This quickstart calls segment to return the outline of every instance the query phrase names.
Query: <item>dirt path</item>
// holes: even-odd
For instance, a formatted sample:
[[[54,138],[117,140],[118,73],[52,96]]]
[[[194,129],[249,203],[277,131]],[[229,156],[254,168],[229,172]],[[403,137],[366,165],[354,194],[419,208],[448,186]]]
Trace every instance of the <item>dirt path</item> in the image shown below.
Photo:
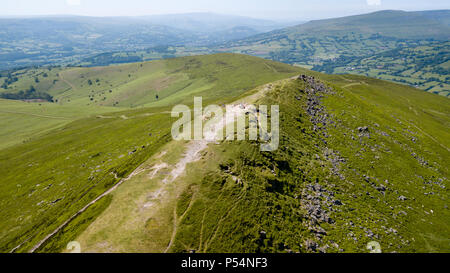
[[[70,88],[74,90],[75,91],[78,89],[70,82],[63,77],[63,73],[59,73],[59,78],[65,83],[70,86]]]
[[[221,118],[216,124],[212,126],[212,130],[204,134],[204,139],[200,140],[194,140],[190,141],[187,145],[186,151],[184,155],[178,162],[175,167],[167,177],[162,181],[166,184],[172,182],[185,172],[187,164],[195,162],[201,159],[201,152],[207,148],[209,143],[215,143],[218,139],[218,134],[222,132],[226,125],[235,120],[231,119]],[[235,116],[239,116],[244,114],[246,110],[245,106],[241,105],[234,105],[231,110]]]
[[[168,245],[164,252],[165,253],[167,253],[172,246],[175,239],[175,237],[177,233],[178,222],[179,220],[177,218],[177,206],[174,207],[173,215],[174,219],[173,224],[173,231]]]
[[[342,86],[342,88],[346,88],[359,85],[368,85],[364,82],[358,82],[356,83],[351,83],[344,86]]]
[[[437,144],[441,146],[441,147],[445,149],[449,152],[450,152],[450,149],[443,144],[438,141],[432,136],[424,131],[413,123],[411,122],[408,123],[410,124],[419,131],[423,134],[428,137]]]
[[[339,76],[340,78],[348,82],[353,82],[353,80],[346,78],[342,76]]]
[[[215,143],[217,138],[218,133],[222,133],[227,124],[234,121],[234,117],[230,120],[227,115],[225,118],[220,119],[210,131],[205,133],[203,140],[193,140],[187,143],[185,152],[175,165],[168,175],[162,180],[162,187],[153,194],[154,199],[161,199],[166,192],[164,185],[168,185],[185,173],[188,164],[195,162],[201,159],[201,152],[205,150],[210,143]],[[101,199],[115,190],[121,185],[135,176],[145,171],[149,171],[144,167],[144,163],[140,166],[127,177],[118,182],[115,186],[106,191],[81,209],[73,215],[44,238],[31,249],[30,252],[34,252],[53,236],[63,228],[71,221]],[[174,211],[174,227],[169,244],[165,251],[169,251],[175,239],[178,225],[186,214],[192,204],[191,204],[183,215],[177,219],[176,215],[176,211]],[[244,115],[247,110],[245,105],[241,103],[236,103],[231,109],[235,117],[236,116]],[[265,85],[257,93],[250,96],[245,101],[252,101],[269,90],[270,90],[273,85]],[[161,169],[165,169],[169,166],[165,162],[161,162],[158,164],[153,166],[152,171],[149,175],[153,178]],[[144,205],[144,208],[149,208],[153,206],[153,201]]]
[[[438,141],[432,136],[424,131],[413,123],[411,122],[407,122],[423,134],[428,137],[437,144],[441,146],[443,148],[450,152],[450,149],[443,144]],[[413,107],[414,105],[410,102],[409,98],[403,98],[407,100],[410,106],[409,107],[410,110],[414,111],[415,114],[418,115],[418,112]]]
[[[221,226],[221,224],[231,213],[237,206],[241,201],[246,194],[246,190],[242,190],[238,197],[236,201],[231,208],[227,211],[225,215],[222,216],[218,222],[213,234],[210,239],[205,242],[203,252],[205,252],[206,253],[211,242],[214,241]]]
[[[187,209],[184,212],[178,219],[177,214],[177,206],[174,207],[174,225],[173,230],[170,241],[167,247],[164,252],[165,253],[167,253],[170,249],[172,246],[175,239],[175,237],[177,233],[178,224],[182,222],[182,221],[185,217],[192,207],[195,199],[195,195],[194,194],[191,198],[190,202]]]
[[[188,143],[186,152],[176,165],[169,175],[162,181],[165,183],[171,183],[177,178],[185,172],[187,164],[195,162],[201,159],[201,152],[207,148],[208,144],[216,142],[218,139],[218,134],[223,132],[227,125],[235,121],[235,118],[245,114],[249,110],[246,104],[236,102],[231,109],[233,115],[222,117],[212,128],[209,132],[205,132],[202,140],[194,140]],[[178,224],[180,223],[192,204],[190,203],[189,207],[183,215],[183,216],[177,219],[175,210],[174,215],[174,225],[173,230],[169,244],[165,250],[165,253],[169,251],[176,236]],[[251,100],[255,99],[269,90],[274,86],[272,85],[266,85],[261,88],[259,92],[247,98]],[[205,247],[207,248],[208,241]]]
[[[274,72],[277,73],[279,72],[275,69],[275,68],[271,66],[266,63],[264,63],[264,65]]]
[[[49,234],[37,244],[28,252],[32,253],[35,252],[38,248],[44,244],[47,240],[53,236],[63,228],[70,222],[75,218],[97,202],[102,198],[109,194],[119,187],[122,184],[126,181],[137,175],[146,169],[139,167],[127,177],[123,179],[111,188],[99,196],[84,207],[73,215],[62,224],[56,228],[53,232]],[[117,178],[117,174],[114,174],[116,178]],[[13,251],[18,248],[17,247],[12,250]]]
[[[70,118],[62,117],[51,116],[35,114],[22,112],[8,111],[2,110],[0,113],[16,114],[32,116],[45,118],[56,119],[71,120]]]

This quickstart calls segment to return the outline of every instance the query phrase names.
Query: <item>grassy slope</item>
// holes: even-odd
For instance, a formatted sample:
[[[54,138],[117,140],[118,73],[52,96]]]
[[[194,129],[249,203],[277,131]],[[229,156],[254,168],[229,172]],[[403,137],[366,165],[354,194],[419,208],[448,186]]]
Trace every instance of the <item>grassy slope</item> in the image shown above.
[[[325,97],[324,104],[334,123],[328,126],[326,144],[321,140],[323,131],[313,131],[309,116],[303,111],[307,101],[300,91],[305,89],[304,83],[291,81],[279,86],[259,102],[265,104],[280,104],[282,133],[280,149],[272,154],[259,152],[259,147],[252,142],[226,143],[212,147],[200,162],[194,165],[187,180],[189,186],[179,198],[177,213],[185,214],[178,226],[175,244],[171,250],[176,252],[193,250],[208,252],[261,252],[312,251],[308,246],[308,240],[318,243],[317,248],[329,252],[366,252],[367,242],[379,241],[384,252],[449,252],[449,235],[448,184],[449,135],[450,108],[447,99],[425,93],[403,86],[356,76],[331,76],[315,74],[323,80],[333,84],[336,94]],[[327,235],[311,231],[311,213],[307,208],[310,193],[305,186],[319,184],[326,190],[319,198],[322,203],[321,209],[328,212],[334,223],[318,222]],[[344,180],[332,175],[334,169],[329,159],[337,157],[345,160],[337,167]],[[358,136],[357,128],[361,126],[368,126],[371,133],[370,138]],[[387,188],[384,194],[376,188],[382,184]],[[332,204],[337,200],[342,201],[342,206]],[[399,200],[400,196],[408,197],[405,201]],[[313,226],[312,230],[318,230],[317,225]]]
[[[140,63],[127,64],[114,66],[87,68],[54,68],[49,71],[45,69],[33,69],[15,72],[12,76],[16,76],[20,79],[11,85],[8,90],[0,89],[0,92],[16,92],[27,89],[31,85],[35,86],[37,90],[49,93],[63,105],[86,106],[113,106],[126,107],[149,106],[165,106],[185,102],[184,98],[191,98],[193,94],[202,96],[206,99],[213,100],[227,96],[234,96],[245,90],[267,82],[283,78],[284,76],[296,73],[300,70],[291,66],[247,56],[232,54],[217,54],[192,57],[187,57]],[[37,76],[39,83],[34,82]],[[43,77],[43,73],[47,73],[47,77]]]
[[[144,171],[120,187],[113,195],[111,204],[77,239],[85,252],[185,252],[193,250],[200,252],[310,252],[309,243],[317,242],[317,249],[329,252],[367,252],[366,246],[369,241],[379,241],[384,252],[448,252],[449,223],[448,198],[448,167],[444,164],[448,159],[450,109],[446,99],[404,86],[358,76],[337,76],[308,72],[333,86],[335,93],[322,100],[333,122],[327,128],[327,139],[321,130],[315,131],[305,108],[307,97],[301,91],[307,87],[304,82],[289,80],[274,83],[270,92],[257,102],[263,104],[279,104],[281,111],[281,148],[272,154],[259,152],[259,144],[254,142],[226,142],[210,146],[202,155],[201,161],[190,164],[185,175],[167,186],[162,181],[172,170],[183,152],[184,143],[170,143],[160,149],[161,153],[144,163]],[[317,212],[308,211],[308,205],[319,200],[320,207],[333,221],[319,223],[323,231],[310,221]],[[368,126],[371,134],[370,138],[358,136],[357,127]],[[319,196],[309,189],[319,183],[324,190]],[[345,160],[335,166],[330,162],[331,158]],[[382,183],[387,188],[384,194],[377,189]],[[168,163],[156,173],[155,168],[163,163]],[[344,179],[333,174],[337,170]],[[405,201],[399,200],[400,196],[408,197]],[[245,94],[254,94],[258,89]],[[335,205],[338,200],[344,205]]]
[[[2,168],[1,187],[1,204],[2,210],[0,214],[1,222],[1,251],[7,251],[26,241],[23,249],[27,249],[53,230],[86,204],[105,191],[131,172],[143,161],[170,138],[169,129],[172,120],[165,114],[145,115],[153,111],[113,113],[104,118],[89,118],[78,120],[47,133],[26,143],[3,149],[1,153],[0,164]]]
[[[0,211],[0,251],[9,251],[15,247],[20,246],[16,251],[26,251],[76,212],[134,170],[170,139],[170,130],[173,119],[169,118],[170,105],[180,102],[193,103],[193,94],[204,94],[207,101],[225,102],[259,84],[286,77],[299,73],[300,69],[256,58],[229,54],[219,55],[192,57],[167,61],[163,63],[166,70],[161,68],[162,62],[143,63],[141,74],[128,75],[141,68],[140,64],[134,64],[103,68],[79,68],[54,71],[67,85],[67,90],[54,87],[45,90],[61,99],[58,104],[38,104],[13,101],[2,101],[4,109],[14,109],[28,114],[16,117],[14,123],[9,123],[17,114],[5,113],[2,120],[6,125],[3,138],[11,140],[21,134],[26,138],[40,130],[40,134],[23,143],[1,149],[0,164],[2,171],[0,181],[1,196],[0,207],[5,208]],[[99,105],[84,105],[89,89],[84,89],[88,77],[105,82],[121,84],[117,92],[123,104],[153,105],[155,107],[135,109],[98,107]],[[153,97],[140,90],[157,77],[161,86],[159,103],[152,104]],[[106,203],[98,205],[71,224],[82,228],[86,227],[86,219],[93,217],[106,207],[107,201],[101,201]],[[31,129],[24,126],[36,122],[37,115],[64,117],[60,123],[41,122]],[[27,75],[28,71],[24,71],[24,76],[15,85],[28,86],[33,76]],[[72,229],[63,238],[72,238],[78,230]],[[44,249],[53,251],[62,245],[49,245]],[[171,80],[165,84],[166,71],[170,71]],[[121,112],[104,113],[108,109]],[[183,80],[188,86],[178,85]],[[201,92],[194,92],[196,87]],[[49,81],[54,82],[48,74]]]
[[[8,90],[0,89],[0,92],[16,92],[27,89],[31,85],[35,86],[37,90],[49,93],[56,99],[58,103],[29,103],[6,100],[0,100],[0,125],[5,125],[0,135],[0,148],[8,147],[24,141],[74,120],[92,115],[123,110],[132,107],[163,107],[180,103],[193,104],[193,95],[202,96],[204,100],[214,101],[226,98],[232,98],[251,88],[261,84],[286,77],[298,73],[301,69],[278,63],[247,56],[227,54],[189,57],[159,61],[105,67],[85,68],[70,68],[32,69],[16,71],[13,75],[18,77],[18,81],[9,86]],[[37,77],[39,82],[34,81]]]
[[[167,111],[170,107],[137,109],[78,120],[51,131],[26,143],[1,150],[0,163],[2,169],[0,207],[9,209],[0,211],[0,251],[8,251],[19,245],[18,251],[26,251],[71,215],[146,161],[146,172],[123,184],[113,196],[105,199],[78,217],[38,251],[58,251],[84,230],[96,230],[102,232],[100,237],[78,237],[91,243],[94,251],[135,251],[139,250],[164,251],[171,236],[173,221],[177,219],[177,232],[171,251],[193,250],[209,252],[258,252],[306,251],[306,239],[314,240],[321,246],[330,245],[328,251],[364,251],[368,240],[379,240],[385,251],[448,251],[448,210],[445,206],[448,199],[448,167],[444,164],[449,158],[449,105],[446,99],[403,86],[358,76],[331,76],[307,71],[334,86],[336,93],[323,100],[336,125],[328,128],[327,144],[320,140],[323,132],[311,130],[312,124],[304,109],[306,98],[298,89],[306,89],[303,82],[283,81],[258,103],[280,105],[282,114],[282,135],[280,149],[274,153],[260,153],[256,143],[244,142],[223,143],[209,148],[202,160],[188,168],[188,174],[170,188],[167,202],[151,213],[140,208],[159,185],[147,177],[156,163],[165,162],[173,165],[183,150],[179,145],[166,145],[172,120],[165,114],[147,115]],[[220,96],[206,92],[206,99],[220,103],[233,100],[264,80],[286,78],[295,72],[286,66],[253,58],[226,54],[170,60],[174,68],[184,69],[191,80],[213,81]],[[320,241],[309,229],[310,215],[306,209],[307,186],[317,182],[333,194],[332,200],[340,200],[345,205],[325,208],[336,223],[320,223],[327,233]],[[332,166],[327,159],[329,148],[346,160],[340,167],[344,181],[330,174]],[[246,75],[237,75],[223,64],[247,59]],[[358,138],[356,127],[369,126],[372,138]],[[126,233],[113,228],[115,223],[132,228],[133,241]],[[98,219],[116,219],[102,222],[111,228],[103,233],[102,224],[89,225],[99,214]],[[177,97],[171,102],[192,101],[191,92],[186,92],[187,98]],[[384,196],[373,187],[382,183],[388,188]],[[123,247],[116,249],[103,244],[109,241]],[[160,158],[155,154],[164,150],[170,153]],[[157,173],[157,179],[163,179],[168,172]],[[368,238],[369,230],[379,237]],[[407,201],[398,200],[400,195],[407,196]],[[259,74],[251,82],[255,68]],[[370,176],[367,183],[362,175]]]
[[[450,51],[450,42],[434,42],[427,45],[410,43],[404,48],[393,50],[358,58],[348,58],[344,61],[330,62],[324,65],[314,68],[319,71],[327,71],[328,74],[342,74],[349,73],[363,75],[368,75],[369,77],[405,83],[427,91],[445,96],[450,96],[450,88],[448,75],[444,71],[450,71],[448,66]]]
[[[119,108],[105,107],[81,106],[63,106],[52,103],[30,103],[19,101],[4,100],[0,98],[0,126],[2,129],[0,133],[0,149],[15,145],[27,141],[31,138],[34,138],[54,129],[78,119],[92,115],[97,114],[112,112],[120,110]]]

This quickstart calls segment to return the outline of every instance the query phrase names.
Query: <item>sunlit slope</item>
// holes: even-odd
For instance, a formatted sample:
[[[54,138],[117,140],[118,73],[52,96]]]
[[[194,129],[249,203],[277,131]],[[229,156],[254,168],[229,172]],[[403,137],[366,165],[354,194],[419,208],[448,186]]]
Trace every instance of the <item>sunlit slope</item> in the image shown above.
[[[264,96],[259,97],[258,104],[280,105],[281,136],[279,149],[272,153],[260,153],[259,143],[244,141],[213,144],[200,153],[201,160],[185,164],[186,169],[164,189],[165,180],[185,157],[185,142],[171,142],[170,129],[175,119],[170,118],[171,104],[182,102],[192,103],[194,91],[184,88],[166,97],[160,94],[158,101],[150,102],[143,96],[139,98],[141,105],[162,106],[122,110],[118,112],[93,114],[50,130],[23,143],[0,150],[0,252],[17,251],[57,252],[63,250],[69,241],[79,239],[94,251],[221,252],[367,252],[366,246],[369,241],[379,241],[384,252],[424,252],[449,251],[448,177],[450,110],[449,99],[404,86],[359,76],[321,74],[241,55],[221,54],[168,60],[163,65],[173,73],[183,73],[190,81],[214,85],[198,93],[204,95],[204,99],[219,104],[235,101],[237,97],[246,100],[248,95],[266,89]],[[54,234],[55,230],[83,208],[132,173],[134,174],[111,194],[101,199]],[[82,107],[92,107],[79,102],[85,99],[73,91],[72,97],[58,106],[73,109],[71,114],[60,113],[61,117],[71,117]],[[91,73],[121,67],[128,77],[125,67],[138,67],[139,63],[114,67],[85,69]],[[316,76],[316,81],[289,78],[296,73]],[[230,65],[239,63],[243,65],[241,76]],[[71,68],[63,78],[71,78],[70,74],[86,68]],[[334,89],[323,93],[319,80]],[[30,104],[32,114],[38,113],[42,106]],[[119,77],[105,77],[104,81],[111,82]],[[101,74],[92,74],[89,78],[95,79]]]
[[[0,149],[24,142],[41,135],[50,130],[68,123],[75,120],[92,115],[121,110],[119,108],[107,107],[83,106],[63,106],[58,104],[45,102],[37,103],[29,103],[20,101],[6,100],[0,99]]]
[[[449,146],[450,106],[447,99],[394,84],[362,77],[330,76],[311,73],[334,88],[329,92],[322,92],[319,81],[289,80],[277,85],[259,102],[263,104],[279,104],[281,115],[281,147],[274,153],[260,152],[258,142],[225,142],[218,146],[212,146],[199,162],[193,165],[184,181],[187,185],[174,209],[178,216],[175,241],[169,251],[182,252],[194,250],[198,252],[367,252],[367,244],[372,241],[380,243],[383,252],[448,252],[450,231],[448,163],[450,156]],[[148,230],[159,231],[153,223]]]
[[[448,25],[443,24],[441,20],[434,20],[433,11],[429,12],[409,12],[394,10],[387,10],[366,14],[332,19],[312,21],[308,23],[295,27],[290,28],[290,31],[297,34],[305,34],[318,33],[322,34],[351,33],[363,33],[376,34],[389,37],[411,39],[439,39],[444,40],[448,39],[450,29]],[[449,9],[440,12],[448,16],[450,13]]]
[[[302,69],[283,64],[248,56],[232,54],[213,55],[192,57],[105,67],[83,68],[33,68],[11,72],[11,78],[18,78],[6,90],[0,88],[0,92],[15,93],[33,86],[39,91],[48,93],[54,97],[55,103],[42,102],[38,103],[7,100],[0,100],[0,124],[2,128],[0,135],[0,148],[7,147],[25,141],[42,133],[71,121],[92,115],[123,110],[128,108],[141,107],[155,107],[173,105],[180,103],[193,104],[193,96],[202,96],[204,100],[214,101],[234,97],[258,85],[299,73]],[[6,75],[0,81],[6,80]]]
[[[77,120],[46,133],[25,143],[1,150],[0,157],[1,174],[0,183],[1,192],[0,205],[2,209],[0,213],[1,224],[0,243],[0,251],[10,251],[19,245],[18,251],[28,250],[85,205],[110,188],[122,178],[130,173],[144,160],[170,139],[171,117],[162,109],[155,111],[144,110],[104,115]]]
[[[110,189],[156,152],[164,144],[171,140],[170,131],[174,119],[170,118],[171,105],[180,102],[192,104],[194,94],[204,96],[204,100],[219,103],[226,103],[257,85],[299,73],[301,69],[252,57],[229,54],[190,57],[159,62],[108,67],[96,68],[61,68],[46,70],[47,76],[40,78],[36,89],[53,83],[51,72],[59,79],[56,85],[44,90],[54,96],[59,101],[51,103],[2,100],[2,137],[6,143],[0,154],[1,175],[0,180],[0,252],[12,251],[23,252],[32,250],[58,227],[103,193]],[[113,101],[121,101],[114,107],[96,101],[89,103],[89,91],[93,86],[102,87],[95,84],[97,80],[118,85]],[[71,239],[107,206],[110,197],[102,199],[94,206],[75,219],[77,227],[66,231],[64,239]],[[36,81],[31,71],[24,71],[14,86],[19,90]],[[142,91],[149,84],[160,86],[159,99]],[[64,245],[59,244],[45,249],[54,251]],[[137,105],[154,107],[128,108]],[[92,79],[92,86],[87,80]]]
[[[265,85],[242,96],[243,101],[253,102],[254,94],[267,90],[258,96],[258,104],[280,106],[281,133],[279,149],[273,153],[260,151],[258,142],[240,141],[212,143],[202,152],[200,160],[191,162],[181,176],[169,183],[170,175],[178,166],[193,143],[173,142],[161,148],[160,152],[145,163],[141,172],[113,192],[110,206],[95,219],[76,239],[87,252],[334,252],[368,252],[367,243],[374,241],[380,243],[382,252],[448,252],[450,229],[448,205],[448,176],[450,109],[447,99],[404,86],[357,76],[331,76],[308,71],[316,80],[289,79]],[[49,251],[67,243],[69,230],[58,234],[45,250]],[[329,86],[334,89],[324,92]]]
[[[0,89],[0,92],[16,92],[27,89],[31,85],[35,86],[36,90],[46,92],[53,96],[57,103],[65,105],[88,106],[94,105],[101,106],[129,107],[146,106],[165,106],[188,101],[195,95],[202,96],[206,99],[214,100],[225,96],[232,97],[263,83],[284,78],[297,73],[302,70],[291,66],[254,57],[235,54],[218,54],[212,55],[189,57],[104,67],[84,68],[63,68],[43,69],[34,69],[16,72],[12,75],[18,77],[18,81],[12,84],[8,90]]]

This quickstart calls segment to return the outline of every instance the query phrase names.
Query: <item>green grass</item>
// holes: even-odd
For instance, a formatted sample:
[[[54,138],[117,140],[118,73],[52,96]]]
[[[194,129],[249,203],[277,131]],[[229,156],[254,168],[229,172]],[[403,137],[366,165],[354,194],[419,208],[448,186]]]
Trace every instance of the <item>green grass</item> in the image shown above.
[[[19,70],[12,74],[13,77],[18,77],[18,81],[13,83],[6,90],[0,88],[0,92],[18,92],[26,89],[33,85],[38,90],[52,95],[59,105],[78,106],[140,107],[166,106],[187,102],[194,95],[202,96],[209,100],[217,100],[224,96],[232,97],[254,87],[264,83],[284,78],[297,73],[302,69],[278,63],[253,57],[233,54],[217,54],[137,63],[103,67],[85,68],[69,68],[39,69]],[[48,77],[42,78],[42,73],[47,73]],[[36,77],[40,78],[39,83],[34,82]]]
[[[124,112],[110,114],[110,118],[100,118],[94,117],[77,120],[20,145],[16,145],[2,150],[0,160],[2,168],[1,187],[1,207],[5,209],[0,212],[1,226],[0,243],[2,252],[9,251],[24,242],[26,243],[16,251],[26,251],[77,211],[118,182],[120,178],[125,177],[150,156],[162,145],[170,139],[170,127],[172,120],[165,114],[145,115],[153,111],[141,110],[142,111]]]
[[[232,98],[248,90],[265,83],[294,75],[303,70],[291,66],[247,56],[228,54],[191,57],[133,64],[128,64],[106,67],[82,68],[36,68],[20,70],[13,73],[11,77],[17,77],[18,81],[11,84],[6,90],[0,88],[0,92],[16,92],[27,89],[31,84],[39,91],[48,93],[54,97],[56,103],[39,103],[5,100],[0,100],[0,124],[2,128],[0,135],[0,148],[4,148],[27,141],[53,129],[78,119],[85,117],[139,107],[164,107],[182,103],[187,104],[193,104],[193,96],[202,96],[205,101],[213,102],[228,98]],[[39,78],[39,83],[35,82],[35,77]]]
[[[91,201],[106,191],[129,174],[154,154],[159,148],[170,140],[170,131],[173,120],[168,113],[173,105],[180,103],[193,104],[193,95],[203,95],[205,102],[223,103],[236,97],[258,85],[297,74],[302,69],[253,57],[228,54],[219,54],[137,64],[128,64],[109,67],[81,68],[64,68],[53,71],[34,69],[20,71],[15,74],[19,79],[7,91],[18,90],[29,85],[40,72],[47,71],[48,75],[35,86],[57,98],[57,103],[30,103],[18,101],[1,100],[2,143],[0,157],[1,174],[0,179],[0,207],[5,209],[0,210],[0,251],[5,252],[14,249],[18,252],[28,251],[42,239]],[[78,235],[87,225],[86,219],[93,219],[104,207],[91,213],[82,213],[71,226],[73,230],[65,229],[56,235],[57,241],[51,241],[37,251],[57,251],[68,240]],[[89,96],[98,97],[107,93],[108,99],[102,102],[91,101]],[[154,96],[156,90],[159,95],[158,101]],[[112,93],[103,91],[112,87]]]
[[[59,252],[72,240],[80,240],[83,249],[97,251],[164,252],[176,228],[176,233],[169,252],[197,251],[202,252],[308,252],[307,240],[315,241],[328,252],[365,252],[367,243],[374,240],[380,242],[384,252],[449,252],[448,239],[450,235],[448,202],[449,172],[447,162],[450,155],[450,106],[446,98],[401,85],[355,75],[327,75],[252,57],[232,54],[221,54],[209,56],[188,57],[151,63],[95,68],[68,68],[60,72],[75,88],[59,93],[56,89],[47,91],[67,96],[56,104],[39,104],[3,101],[5,107],[27,113],[16,123],[27,122],[30,115],[48,115],[65,118],[61,124],[46,124],[47,130],[23,142],[0,149],[0,252],[15,251],[26,252],[78,211],[140,166],[145,170],[119,187],[110,197],[104,199],[77,217],[41,247],[38,252]],[[146,204],[184,152],[184,143],[170,142],[170,128],[174,120],[167,113],[173,104],[183,102],[192,104],[194,94],[204,96],[205,103],[228,103],[237,99],[245,100],[259,90],[254,87],[302,73],[314,75],[334,88],[334,94],[325,95],[322,101],[331,123],[323,130],[315,130],[305,109],[307,98],[300,90],[307,88],[304,82],[290,79],[273,83],[273,88],[264,96],[258,99],[257,104],[280,105],[281,136],[279,149],[272,153],[260,152],[258,142],[224,142],[210,146],[201,154],[203,159],[187,166],[186,174],[167,186],[164,198],[155,200],[155,209],[144,209]],[[116,112],[104,113],[95,112],[99,105],[85,105],[87,80],[98,78],[101,83],[118,84],[114,95],[121,98]],[[311,232],[311,214],[307,211],[309,187],[317,183],[327,190],[320,198],[322,208],[335,222],[318,223],[328,233],[320,239]],[[167,86],[161,89],[160,100],[155,101],[139,88],[151,82],[155,86]],[[332,173],[336,171],[329,159],[338,156],[344,160],[337,166],[342,179]],[[22,127],[5,122],[12,132],[2,137],[11,139]],[[358,127],[369,126],[370,138],[358,136]],[[170,164],[152,177],[153,167],[163,162]],[[382,184],[388,187],[384,195],[375,188]],[[331,203],[339,199],[343,206],[326,204],[328,197]],[[143,107],[131,109],[119,108],[122,104]],[[399,200],[399,196],[407,196],[407,201]],[[183,89],[183,83],[192,83]],[[398,232],[389,232],[390,227]]]
[[[85,106],[64,106],[52,103],[45,102],[37,103],[17,101],[7,100],[0,99],[0,126],[2,129],[0,133],[0,149],[22,143],[28,141],[54,129],[69,123],[75,120],[90,116],[96,114],[106,113],[120,110],[121,108]]]
[[[334,76],[312,73],[334,87],[335,94],[326,96],[323,100],[325,108],[333,122],[327,128],[328,138],[324,138],[321,131],[315,132],[305,110],[306,98],[298,91],[306,88],[302,82],[291,81],[277,87],[258,103],[265,104],[279,104],[281,111],[281,137],[280,149],[273,153],[261,153],[257,143],[247,142],[226,142],[218,146],[211,147],[201,162],[195,164],[191,173],[185,180],[198,188],[195,201],[191,209],[179,225],[175,243],[171,251],[184,252],[193,249],[199,252],[309,252],[305,242],[312,239],[322,247],[328,245],[327,252],[367,252],[366,246],[369,241],[379,241],[384,252],[448,252],[450,229],[448,203],[448,183],[449,133],[450,109],[446,99],[404,86],[357,76]],[[308,194],[304,188],[318,183],[333,194],[326,193],[321,199],[341,200],[343,206],[322,207],[334,219],[334,224],[320,223],[327,233],[321,240],[308,230],[310,215],[303,206]],[[332,174],[332,165],[328,158],[336,155],[344,160],[338,167],[345,180]],[[357,127],[368,126],[371,133],[370,138],[358,136]],[[388,189],[384,195],[374,188],[384,184]],[[398,200],[401,195],[408,197],[406,201]],[[420,157],[429,164],[421,164]],[[350,81],[359,84],[348,86]],[[369,231],[376,237],[368,237]],[[179,206],[185,202],[180,198]],[[367,182],[363,175],[369,176]],[[394,228],[397,233],[389,231]]]

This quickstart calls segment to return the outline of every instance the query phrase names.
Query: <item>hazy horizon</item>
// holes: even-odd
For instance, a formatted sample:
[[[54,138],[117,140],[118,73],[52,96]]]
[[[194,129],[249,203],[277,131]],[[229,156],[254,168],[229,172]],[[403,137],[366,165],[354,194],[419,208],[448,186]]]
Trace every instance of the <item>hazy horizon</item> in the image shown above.
[[[282,21],[291,20],[306,20],[339,17],[373,12],[383,10],[396,10],[413,11],[450,9],[450,2],[441,0],[424,1],[412,0],[395,0],[390,1],[382,0],[346,0],[337,2],[330,0],[317,1],[313,3],[300,0],[280,0],[276,1],[266,0],[250,0],[246,1],[230,0],[225,2],[201,0],[193,0],[188,2],[180,0],[166,0],[166,2],[138,0],[119,1],[115,0],[43,0],[39,1],[27,0],[0,0],[2,7],[0,17],[80,16],[101,17],[128,17],[200,13],[209,13],[249,17]]]

